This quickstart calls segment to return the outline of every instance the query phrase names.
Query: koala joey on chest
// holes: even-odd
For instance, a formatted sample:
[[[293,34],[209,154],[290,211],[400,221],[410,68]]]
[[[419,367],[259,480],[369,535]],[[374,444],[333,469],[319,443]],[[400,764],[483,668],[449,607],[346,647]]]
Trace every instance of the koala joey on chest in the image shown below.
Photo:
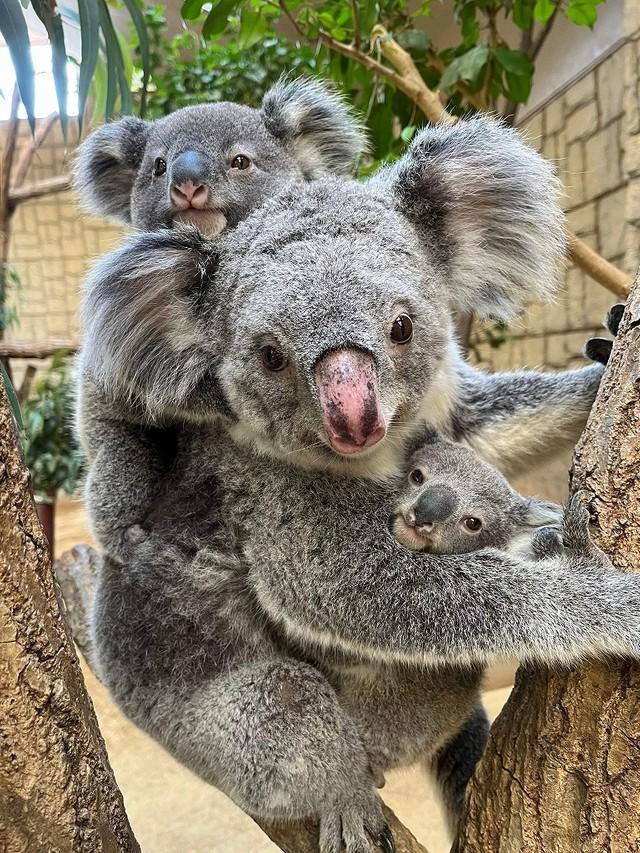
[[[498,470],[484,461],[470,448],[442,440],[428,427],[413,442],[409,452],[397,503],[392,516],[392,530],[399,542],[409,549],[434,554],[462,554],[486,548],[507,550],[526,549],[536,529],[548,525],[558,525],[562,516],[562,507],[547,501],[524,497],[517,493]]]
[[[180,222],[193,224],[208,237],[234,226],[290,180],[311,180],[328,174],[349,175],[357,158],[365,149],[364,136],[340,97],[310,79],[278,83],[265,94],[259,110],[235,103],[209,103],[183,108],[150,123],[131,116],[102,126],[81,145],[75,171],[75,187],[88,210],[146,231]]]

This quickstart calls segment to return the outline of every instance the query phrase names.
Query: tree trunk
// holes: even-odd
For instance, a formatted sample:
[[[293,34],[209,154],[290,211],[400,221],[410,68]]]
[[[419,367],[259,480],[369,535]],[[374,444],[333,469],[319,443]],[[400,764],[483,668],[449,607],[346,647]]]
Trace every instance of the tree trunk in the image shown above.
[[[537,853],[601,853],[607,851],[638,853],[640,843],[640,666],[620,660],[606,660],[561,671],[521,667],[512,696],[492,729],[488,747],[468,791],[466,814],[457,849],[471,853]],[[595,494],[596,541],[620,570],[640,569],[640,274],[629,300],[612,357],[588,423],[574,454],[572,490],[586,488]]]
[[[37,516],[3,384],[0,379],[0,848],[6,853],[39,853],[43,851],[94,853],[105,851],[138,851],[108,759],[63,616],[45,538]]]

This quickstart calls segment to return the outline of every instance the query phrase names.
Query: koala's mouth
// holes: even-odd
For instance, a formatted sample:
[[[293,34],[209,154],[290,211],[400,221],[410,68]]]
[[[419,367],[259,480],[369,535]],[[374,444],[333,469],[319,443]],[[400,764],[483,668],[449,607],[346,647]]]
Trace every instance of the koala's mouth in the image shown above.
[[[397,512],[394,516],[392,520],[391,528],[394,535],[403,546],[411,550],[418,551],[426,551],[430,550],[432,544],[429,535],[433,525],[424,525],[419,529],[407,522],[401,512]]]
[[[188,208],[184,210],[177,211],[173,214],[172,221],[194,225],[205,237],[212,237],[218,235],[227,227],[227,219],[222,210],[211,208]]]

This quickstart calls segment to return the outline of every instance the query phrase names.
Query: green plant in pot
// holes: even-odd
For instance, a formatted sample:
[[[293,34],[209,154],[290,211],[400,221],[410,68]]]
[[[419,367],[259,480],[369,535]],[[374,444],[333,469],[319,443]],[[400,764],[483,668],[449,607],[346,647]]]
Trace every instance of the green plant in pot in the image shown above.
[[[67,350],[60,350],[54,357],[50,365],[33,383],[27,397],[21,404],[24,427],[23,442],[25,462],[30,472],[32,486],[39,515],[53,555],[56,494],[61,490],[70,495],[74,493],[82,468],[83,458],[74,434],[71,415],[73,406],[74,388]]]

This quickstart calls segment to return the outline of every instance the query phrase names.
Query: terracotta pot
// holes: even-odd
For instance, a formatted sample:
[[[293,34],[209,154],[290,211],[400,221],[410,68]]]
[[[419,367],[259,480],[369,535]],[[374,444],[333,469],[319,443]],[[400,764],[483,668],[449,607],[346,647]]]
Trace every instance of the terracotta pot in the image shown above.
[[[35,501],[37,513],[43,528],[44,532],[49,544],[49,551],[53,560],[54,552],[55,509],[55,498],[40,498],[36,497]]]

